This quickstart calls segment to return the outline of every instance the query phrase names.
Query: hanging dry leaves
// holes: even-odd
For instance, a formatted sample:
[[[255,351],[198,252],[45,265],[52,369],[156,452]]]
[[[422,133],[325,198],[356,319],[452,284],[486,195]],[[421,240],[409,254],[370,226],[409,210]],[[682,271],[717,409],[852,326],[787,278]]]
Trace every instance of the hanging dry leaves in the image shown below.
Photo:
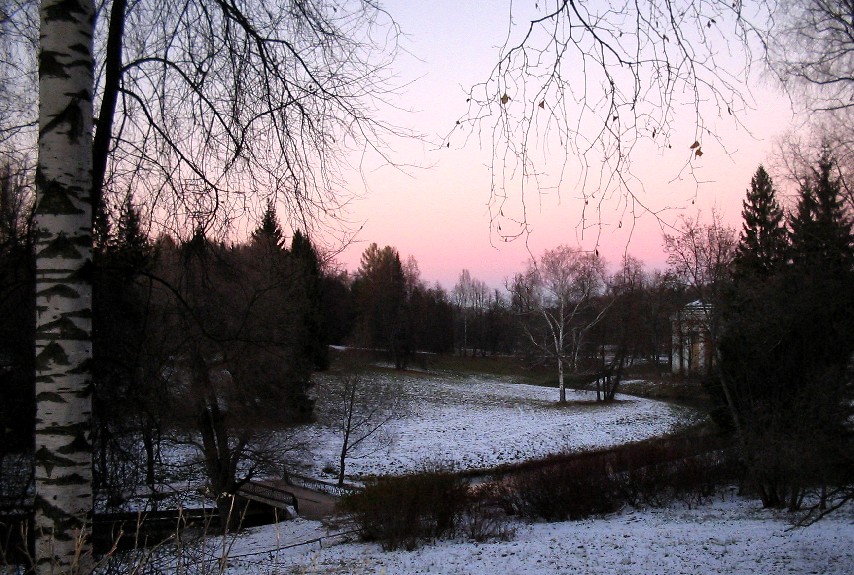
[[[544,109],[545,107],[545,102],[544,100],[539,103],[539,108]]]
[[[511,99],[506,93],[501,97],[500,101],[502,105],[506,105],[510,100]]]
[[[699,142],[695,140],[695,141],[690,147],[690,149],[694,149],[699,147],[700,145],[700,143]]]

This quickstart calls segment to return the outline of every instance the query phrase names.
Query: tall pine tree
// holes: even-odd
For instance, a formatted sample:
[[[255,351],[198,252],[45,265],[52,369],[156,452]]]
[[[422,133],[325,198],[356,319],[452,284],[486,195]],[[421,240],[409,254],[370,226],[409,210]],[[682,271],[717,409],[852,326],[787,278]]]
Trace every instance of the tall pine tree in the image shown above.
[[[755,176],[745,206],[745,232],[740,243],[735,278],[725,311],[725,324],[719,344],[721,377],[732,392],[731,414],[741,421],[742,442],[749,478],[767,506],[798,508],[806,491],[817,486],[854,486],[851,429],[852,399],[851,370],[847,367],[854,352],[854,261],[850,220],[843,209],[833,159],[825,150],[814,169],[802,182],[798,204],[789,222],[791,230],[785,258],[780,258],[767,232],[763,243],[760,231],[778,227],[779,217],[774,209],[753,209],[760,196],[767,207],[769,194],[761,193],[763,178]]]
[[[852,244],[852,221],[846,213],[842,196],[840,179],[835,173],[837,165],[826,148],[822,153],[817,166],[801,184],[797,209],[791,220],[792,239],[791,254],[793,264],[807,273],[819,272],[823,275],[831,274],[840,278],[850,274],[854,265],[854,244]]]
[[[278,221],[275,207],[272,201],[268,201],[262,220],[259,226],[252,234],[253,243],[268,243],[271,247],[284,248],[285,242],[284,235]]]
[[[308,308],[303,313],[304,339],[304,349],[314,368],[323,370],[329,367],[329,361],[328,340],[325,317],[323,309],[323,282],[318,255],[309,238],[297,230],[292,239],[290,254],[296,264],[297,272],[300,277]]]
[[[751,179],[751,184],[744,201],[742,211],[743,225],[733,264],[736,278],[757,277],[767,276],[775,272],[785,259],[787,244],[787,233],[784,220],[784,214],[777,200],[773,181],[761,164]]]

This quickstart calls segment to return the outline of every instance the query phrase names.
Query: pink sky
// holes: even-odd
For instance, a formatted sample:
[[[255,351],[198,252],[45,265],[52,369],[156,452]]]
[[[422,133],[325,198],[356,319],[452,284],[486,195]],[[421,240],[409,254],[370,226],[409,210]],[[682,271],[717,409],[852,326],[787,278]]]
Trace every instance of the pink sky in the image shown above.
[[[394,156],[397,162],[430,167],[401,170],[377,163],[351,178],[352,192],[364,196],[351,205],[348,218],[364,225],[355,242],[337,258],[350,271],[357,269],[360,255],[370,242],[396,247],[404,259],[411,254],[418,261],[423,280],[452,288],[463,267],[492,287],[502,287],[505,278],[523,269],[527,258],[559,244],[579,245],[585,249],[597,249],[609,262],[616,263],[625,251],[644,261],[650,269],[666,267],[662,246],[662,226],[675,224],[681,214],[708,217],[714,207],[733,227],[740,227],[741,201],[759,162],[771,167],[776,140],[790,127],[792,113],[783,95],[756,82],[749,87],[758,110],[741,116],[745,129],[719,118],[715,128],[727,150],[709,141],[703,143],[704,157],[692,161],[693,175],[682,170],[690,156],[689,144],[695,139],[693,122],[677,123],[677,130],[684,128],[685,146],[663,151],[653,148],[640,148],[633,158],[634,189],[649,208],[662,211],[660,221],[648,214],[634,220],[617,198],[604,203],[600,213],[592,213],[592,223],[600,219],[601,223],[580,232],[581,204],[573,177],[565,179],[558,192],[538,195],[530,190],[527,197],[530,236],[511,243],[500,243],[490,232],[488,203],[490,186],[490,142],[456,138],[449,149],[414,141],[395,142]],[[411,128],[439,142],[465,111],[465,88],[484,80],[491,70],[508,21],[508,2],[471,2],[461,1],[413,2],[393,0],[383,3],[407,35],[401,43],[410,54],[403,54],[394,66],[398,83],[406,85],[394,104],[409,111],[389,113],[395,123]]]

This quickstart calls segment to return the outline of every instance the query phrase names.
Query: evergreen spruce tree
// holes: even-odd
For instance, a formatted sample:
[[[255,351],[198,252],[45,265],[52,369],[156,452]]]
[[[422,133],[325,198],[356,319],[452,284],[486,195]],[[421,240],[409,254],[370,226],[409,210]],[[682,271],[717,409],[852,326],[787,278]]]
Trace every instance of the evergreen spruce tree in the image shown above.
[[[824,275],[829,273],[836,277],[850,276],[854,262],[854,244],[852,244],[852,221],[846,213],[842,196],[840,178],[834,175],[835,163],[829,151],[825,149],[819,159],[817,167],[801,184],[797,209],[790,222],[792,236],[791,255],[794,265],[809,274],[811,269]]]
[[[106,497],[108,504],[122,499],[128,478],[122,475],[136,464],[134,453],[126,450],[126,442],[145,415],[140,413],[138,398],[145,393],[148,382],[139,377],[140,354],[147,338],[147,291],[140,285],[140,273],[150,268],[152,254],[151,243],[142,228],[139,214],[128,198],[122,207],[117,222],[104,228],[115,230],[97,252],[93,291],[94,295],[93,318],[93,421],[94,483],[97,493]]]
[[[747,192],[742,211],[743,225],[733,264],[736,278],[767,276],[775,272],[784,261],[787,247],[787,233],[784,220],[784,214],[776,198],[776,193],[771,177],[760,164],[751,180],[751,185]]]
[[[780,287],[781,275],[788,251],[788,233],[785,227],[784,214],[776,198],[776,192],[771,178],[761,164],[753,175],[742,209],[742,229],[732,263],[732,281],[727,285],[721,303],[722,328],[718,343],[721,366],[716,378],[707,380],[707,389],[718,405],[711,415],[726,427],[739,428],[741,420],[749,423],[752,418],[752,403],[760,399],[767,390],[773,387],[773,367],[765,363],[775,355],[774,346],[779,337],[765,338],[769,334],[777,334],[781,327],[775,323],[780,317]]]
[[[121,265],[133,272],[137,272],[148,265],[152,250],[150,239],[143,229],[139,212],[132,204],[129,196],[122,208],[117,225],[115,248],[116,254],[121,261]]]
[[[721,373],[732,390],[734,415],[743,423],[742,440],[749,477],[767,506],[798,508],[806,491],[814,487],[854,485],[851,429],[852,399],[851,371],[848,367],[854,348],[854,259],[851,223],[843,208],[832,158],[825,150],[814,169],[802,182],[798,204],[791,218],[787,257],[780,258],[767,232],[763,243],[760,231],[778,227],[778,215],[774,209],[756,210],[759,196],[767,207],[769,194],[760,194],[762,181],[757,171],[745,205],[745,231],[740,242],[734,284],[725,308],[725,324],[720,342]]]
[[[303,317],[305,344],[305,351],[314,368],[323,370],[329,367],[328,339],[325,318],[323,308],[323,281],[317,252],[309,239],[298,230],[294,234],[291,245],[291,256],[295,262],[301,278],[308,306]]]
[[[793,341],[793,361],[797,361],[802,380],[792,384],[805,388],[811,379],[826,379],[828,373],[835,372],[834,381],[823,383],[813,391],[841,397],[847,389],[845,379],[851,376],[850,370],[846,369],[854,352],[854,238],[851,219],[844,208],[839,177],[835,177],[836,165],[827,149],[822,152],[816,167],[802,183],[797,207],[790,221],[791,230],[790,263],[786,270],[785,285],[790,295],[786,310],[793,315],[788,335]]]
[[[266,208],[259,226],[252,234],[252,238],[254,243],[264,242],[281,249],[285,247],[285,241],[283,232],[279,224],[274,204],[272,201],[268,201]]]
[[[841,184],[833,156],[825,148],[816,166],[802,184],[797,208],[791,220],[791,263],[787,268],[784,284],[788,292],[786,310],[789,321],[785,342],[790,353],[781,364],[781,387],[793,396],[790,426],[798,431],[806,448],[799,460],[800,471],[837,487],[847,485],[850,491],[854,486],[854,432],[850,424],[854,411],[854,383],[850,360],[854,354],[854,238],[851,219],[844,207]]]

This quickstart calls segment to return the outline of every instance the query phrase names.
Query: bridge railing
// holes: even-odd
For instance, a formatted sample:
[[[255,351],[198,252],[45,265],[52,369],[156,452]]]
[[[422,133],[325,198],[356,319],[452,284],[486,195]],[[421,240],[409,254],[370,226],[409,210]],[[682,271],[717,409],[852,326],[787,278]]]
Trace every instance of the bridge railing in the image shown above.
[[[338,497],[350,495],[361,490],[361,488],[357,486],[349,484],[340,485],[336,483],[329,482],[289,472],[286,472],[282,478],[290,485]]]
[[[298,505],[296,497],[289,491],[267,484],[253,482],[249,482],[244,484],[238,489],[237,494],[242,496],[251,498],[253,497],[263,499],[281,505],[288,505],[294,508],[294,510],[298,510]]]

